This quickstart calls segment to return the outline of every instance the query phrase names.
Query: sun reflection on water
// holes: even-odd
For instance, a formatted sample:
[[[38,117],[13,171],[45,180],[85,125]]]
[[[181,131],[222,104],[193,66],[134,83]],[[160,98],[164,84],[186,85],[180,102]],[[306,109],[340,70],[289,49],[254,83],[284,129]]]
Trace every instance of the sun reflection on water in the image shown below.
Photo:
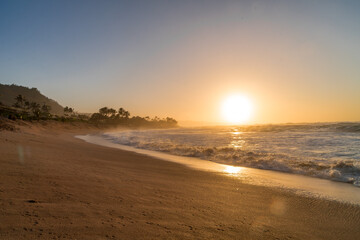
[[[243,168],[242,167],[226,166],[225,167],[224,172],[230,174],[237,174],[241,172]]]
[[[243,133],[244,132],[240,132],[236,129],[235,128],[233,132],[230,133],[234,136],[232,136],[232,140],[230,144],[231,147],[236,148],[242,148],[245,142],[241,136]]]

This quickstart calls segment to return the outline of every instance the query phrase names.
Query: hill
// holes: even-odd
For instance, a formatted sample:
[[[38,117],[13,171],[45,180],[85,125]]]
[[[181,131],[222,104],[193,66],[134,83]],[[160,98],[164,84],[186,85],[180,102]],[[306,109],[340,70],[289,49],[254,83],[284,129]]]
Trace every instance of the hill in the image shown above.
[[[35,102],[41,104],[45,104],[51,107],[51,111],[50,111],[52,114],[63,115],[64,111],[63,110],[64,108],[58,103],[56,101],[49,98],[40,93],[40,91],[36,88],[30,88],[22,86],[18,86],[13,84],[11,85],[0,84],[0,102],[4,105],[11,106],[16,102],[15,98],[20,94],[27,99],[27,100],[31,102]]]

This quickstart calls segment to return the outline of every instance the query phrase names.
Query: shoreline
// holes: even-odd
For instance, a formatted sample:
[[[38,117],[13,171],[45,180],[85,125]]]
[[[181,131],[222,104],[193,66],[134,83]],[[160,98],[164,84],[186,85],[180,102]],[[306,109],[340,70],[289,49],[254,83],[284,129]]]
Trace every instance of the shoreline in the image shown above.
[[[218,174],[223,174],[237,179],[243,183],[247,184],[274,188],[278,188],[308,197],[315,197],[322,198],[326,200],[333,200],[346,203],[354,204],[360,206],[360,188],[348,183],[340,182],[327,179],[319,178],[297,174],[283,172],[272,170],[233,166],[214,162],[193,157],[186,157],[173,155],[144,149],[140,149],[133,147],[114,143],[101,137],[101,133],[99,134],[76,135],[75,137],[89,143],[98,145],[137,153],[165,161],[181,164],[190,168],[202,171],[207,171]]]
[[[51,238],[80,239],[252,239],[352,239],[360,234],[360,207],[350,204],[299,195],[279,189],[247,184],[224,175],[192,169],[176,163],[168,162],[136,153],[90,144],[72,136],[76,135],[94,133],[95,129],[67,129],[58,125],[56,129],[34,126],[22,126],[18,132],[1,132],[0,147],[0,235],[1,239],[47,239]]]

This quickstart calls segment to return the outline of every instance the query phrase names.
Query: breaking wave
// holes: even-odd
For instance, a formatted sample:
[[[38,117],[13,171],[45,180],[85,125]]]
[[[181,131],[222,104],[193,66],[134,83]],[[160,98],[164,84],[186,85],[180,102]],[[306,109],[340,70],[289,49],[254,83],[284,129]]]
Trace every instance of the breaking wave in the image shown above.
[[[158,151],[181,156],[194,157],[225,164],[255,168],[273,170],[306,175],[350,183],[360,187],[360,123],[330,123],[328,124],[298,124],[266,125],[239,127],[184,128],[164,130],[127,131],[103,134],[104,138],[113,142],[138,148]]]
[[[291,124],[293,123],[285,124],[278,124],[256,125],[251,125],[239,127],[240,131],[250,132],[248,131],[255,132],[268,132],[291,131],[317,131],[350,132],[360,132],[360,122],[339,122],[337,123],[323,123],[301,124]]]

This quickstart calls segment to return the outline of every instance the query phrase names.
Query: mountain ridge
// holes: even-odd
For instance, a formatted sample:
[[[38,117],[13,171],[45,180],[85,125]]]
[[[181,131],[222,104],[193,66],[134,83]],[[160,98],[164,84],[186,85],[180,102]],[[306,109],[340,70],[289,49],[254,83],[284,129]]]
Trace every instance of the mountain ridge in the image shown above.
[[[4,105],[11,106],[16,102],[15,98],[20,94],[24,97],[25,97],[27,101],[34,102],[41,104],[45,104],[51,107],[50,113],[58,115],[63,115],[64,113],[63,109],[65,109],[58,102],[44,95],[36,88],[31,88],[23,86],[16,85],[14,84],[10,85],[2,84],[0,82],[0,102]]]

